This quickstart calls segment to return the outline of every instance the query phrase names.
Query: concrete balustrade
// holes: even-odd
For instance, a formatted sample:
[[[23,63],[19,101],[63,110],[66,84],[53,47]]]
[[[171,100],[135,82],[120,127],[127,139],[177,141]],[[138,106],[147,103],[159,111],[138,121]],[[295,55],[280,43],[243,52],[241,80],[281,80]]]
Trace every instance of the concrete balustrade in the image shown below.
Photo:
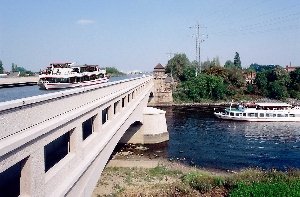
[[[44,95],[0,103],[0,174],[16,174],[17,185],[12,183],[12,190],[16,189],[19,196],[90,196],[104,167],[116,145],[129,127],[137,121],[143,123],[144,119],[144,109],[147,105],[150,92],[153,86],[152,76],[148,76],[81,88],[72,89]],[[161,120],[159,126],[166,132],[165,119]],[[156,121],[162,118],[160,114],[165,114],[159,111]],[[5,183],[0,184],[0,197],[2,193],[1,188]],[[52,157],[58,160],[53,163]]]
[[[0,103],[0,113],[1,117],[0,122],[1,131],[0,135],[0,139],[3,139],[7,137],[43,123],[79,108],[99,100],[105,104],[106,101],[110,101],[114,97],[118,96],[121,91],[131,90],[136,84],[140,83],[143,78],[137,79],[114,82],[100,85],[68,90],[61,92],[52,93],[44,95],[21,99]]]

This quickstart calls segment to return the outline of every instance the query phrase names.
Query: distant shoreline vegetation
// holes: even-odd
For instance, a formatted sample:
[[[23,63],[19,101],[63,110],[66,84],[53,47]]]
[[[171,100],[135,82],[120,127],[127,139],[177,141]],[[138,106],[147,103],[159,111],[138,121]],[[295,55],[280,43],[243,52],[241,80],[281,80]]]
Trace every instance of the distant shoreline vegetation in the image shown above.
[[[251,64],[249,68],[243,69],[241,65],[241,60],[239,54],[236,52],[233,63],[231,60],[227,60],[224,66],[220,65],[219,57],[215,57],[213,61],[206,60],[199,65],[196,61],[190,62],[186,55],[187,54],[177,54],[171,59],[170,59],[165,67],[167,75],[172,76],[178,85],[173,87],[173,99],[176,104],[185,103],[222,102],[248,100],[252,101],[264,98],[275,100],[285,101],[290,98],[300,100],[300,68],[296,68],[289,72],[279,65],[265,65]]]
[[[127,75],[126,74],[122,72],[121,72],[115,68],[113,67],[108,67],[104,68],[106,71],[106,75],[110,77],[123,76]]]

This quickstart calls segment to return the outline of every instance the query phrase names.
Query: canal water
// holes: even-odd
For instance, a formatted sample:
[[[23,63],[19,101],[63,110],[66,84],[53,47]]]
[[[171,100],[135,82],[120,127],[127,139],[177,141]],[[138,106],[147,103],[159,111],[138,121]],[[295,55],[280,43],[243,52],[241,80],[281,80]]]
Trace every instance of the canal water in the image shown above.
[[[23,98],[40,95],[50,93],[61,91],[63,91],[66,89],[48,90],[40,90],[38,85],[35,85],[31,86],[14,87],[10,88],[0,88],[0,102],[3,102],[18,99]],[[142,75],[127,75],[125,76],[115,77],[111,77],[109,81],[110,82],[137,77]]]

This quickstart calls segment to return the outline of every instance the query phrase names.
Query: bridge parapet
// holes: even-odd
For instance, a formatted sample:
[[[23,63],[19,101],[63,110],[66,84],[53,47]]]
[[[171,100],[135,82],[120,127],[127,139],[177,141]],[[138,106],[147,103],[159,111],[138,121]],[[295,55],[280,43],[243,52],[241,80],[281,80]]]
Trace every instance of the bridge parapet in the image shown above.
[[[95,86],[90,86],[58,92],[37,96],[31,97],[0,103],[0,113],[1,117],[0,122],[1,131],[0,136],[0,140],[4,139],[17,133],[23,132],[26,130],[44,123],[52,119],[57,118],[76,109],[82,108],[87,105],[101,100],[100,104],[104,104],[117,95],[119,95],[121,91],[125,93],[143,81],[149,80],[149,76],[148,78],[136,78],[113,82],[102,84]]]

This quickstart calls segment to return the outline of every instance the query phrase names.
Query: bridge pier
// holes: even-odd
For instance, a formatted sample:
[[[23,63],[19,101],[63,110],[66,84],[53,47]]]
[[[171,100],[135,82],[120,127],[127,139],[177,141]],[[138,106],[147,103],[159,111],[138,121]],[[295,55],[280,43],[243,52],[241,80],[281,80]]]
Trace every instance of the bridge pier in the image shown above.
[[[145,107],[143,110],[143,123],[137,122],[132,125],[125,133],[119,142],[120,143],[144,144],[152,144],[164,142],[169,140],[169,134],[167,128],[166,120],[165,115],[165,111],[156,108],[150,107]]]

